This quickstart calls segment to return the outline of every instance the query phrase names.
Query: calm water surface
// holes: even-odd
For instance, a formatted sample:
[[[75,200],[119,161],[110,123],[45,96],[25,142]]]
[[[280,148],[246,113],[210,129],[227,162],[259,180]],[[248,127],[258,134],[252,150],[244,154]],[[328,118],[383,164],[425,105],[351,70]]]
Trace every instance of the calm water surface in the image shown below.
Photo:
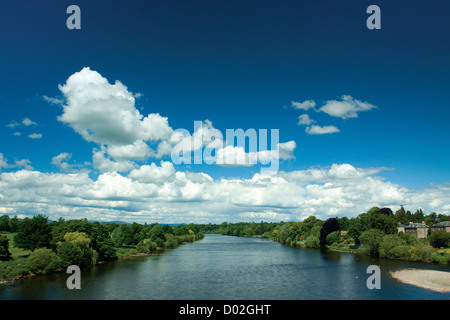
[[[450,299],[450,294],[443,294],[401,283],[389,277],[387,272],[403,268],[423,268],[450,271],[449,267],[440,265],[413,263],[383,259],[374,259],[359,255],[290,247],[266,239],[233,237],[217,235],[207,235],[204,239],[195,243],[185,244],[175,249],[165,251],[163,255],[127,258],[119,261],[96,266],[87,270],[82,270],[81,283],[81,290],[67,290],[66,281],[69,275],[65,273],[27,278],[10,285],[0,286],[0,299],[77,299],[88,300],[113,299],[206,300],[254,300],[343,299],[356,299],[360,300],[373,299]],[[381,269],[381,289],[369,290],[366,285],[368,266],[374,264],[379,265]]]

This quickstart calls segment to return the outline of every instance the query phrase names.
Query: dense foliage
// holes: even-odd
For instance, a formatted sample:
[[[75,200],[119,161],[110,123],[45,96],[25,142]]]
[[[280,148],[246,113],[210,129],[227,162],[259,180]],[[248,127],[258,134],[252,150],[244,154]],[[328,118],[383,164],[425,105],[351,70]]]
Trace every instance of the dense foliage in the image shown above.
[[[6,215],[0,216],[0,232],[15,232],[10,235],[12,240],[0,234],[0,259],[5,261],[0,262],[0,279],[26,275],[30,273],[45,274],[64,269],[71,265],[77,265],[82,268],[91,266],[101,261],[115,260],[124,255],[141,254],[146,254],[167,248],[173,248],[183,243],[199,240],[204,237],[199,226],[194,224],[173,226],[169,225],[149,224],[142,225],[137,223],[127,224],[90,222],[86,219],[65,221],[62,217],[57,221],[48,221],[48,218],[42,215],[37,215],[32,218],[26,218],[20,221],[17,217],[11,219]],[[12,246],[23,251],[22,256],[12,257],[10,250]]]
[[[302,221],[282,222],[248,222],[195,225],[197,224],[179,225],[141,224],[135,223],[129,224],[90,222],[86,219],[65,221],[62,217],[57,221],[48,221],[47,217],[40,215],[20,220],[16,217],[11,218],[6,215],[0,216],[0,232],[6,233],[7,237],[0,235],[0,260],[5,260],[0,263],[0,279],[24,275],[31,273],[44,274],[64,269],[73,264],[83,267],[89,267],[101,261],[115,260],[124,255],[137,254],[146,254],[166,248],[173,248],[182,243],[203,239],[204,233],[215,233],[233,236],[264,237],[290,246],[316,248],[325,246],[331,249],[362,253],[377,256],[415,261],[446,263],[450,261],[449,247],[450,233],[438,230],[429,233],[427,239],[419,239],[410,234],[398,233],[398,223],[407,224],[411,222],[424,222],[429,226],[442,221],[450,221],[450,216],[433,213],[425,215],[421,209],[413,213],[406,211],[403,206],[394,213],[390,208],[381,208],[375,207],[350,219],[346,217],[333,217],[323,221],[313,216],[308,217]],[[22,256],[12,255],[10,250],[21,250]]]
[[[342,217],[330,218],[324,221],[311,216],[300,222],[280,222],[276,223],[256,222],[224,223],[217,225],[210,224],[201,226],[205,232],[237,236],[252,236],[268,238],[286,245],[301,247],[317,248],[324,246],[336,250],[364,253],[373,256],[377,256],[415,261],[430,261],[442,263],[449,263],[450,255],[437,249],[449,246],[450,233],[443,231],[431,231],[427,239],[419,239],[410,234],[398,233],[399,223],[405,224],[423,222],[429,226],[442,221],[450,221],[450,216],[432,213],[425,216],[421,208],[414,213],[407,211],[402,207],[394,213],[390,208],[381,208],[375,207],[353,218]]]

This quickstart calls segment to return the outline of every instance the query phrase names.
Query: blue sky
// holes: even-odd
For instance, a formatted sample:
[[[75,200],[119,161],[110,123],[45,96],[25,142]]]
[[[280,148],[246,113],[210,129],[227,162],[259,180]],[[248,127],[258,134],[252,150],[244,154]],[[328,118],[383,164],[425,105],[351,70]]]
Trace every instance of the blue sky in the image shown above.
[[[32,214],[41,210],[51,216],[64,215],[75,217],[92,214],[93,219],[119,218],[144,221],[202,221],[260,219],[299,219],[312,213],[324,218],[330,215],[356,215],[371,205],[410,205],[411,210],[421,207],[446,213],[450,211],[447,190],[450,179],[449,159],[450,115],[450,50],[448,12],[450,5],[445,1],[326,1],[318,3],[310,1],[133,1],[15,1],[4,4],[0,19],[1,52],[0,105],[2,114],[0,126],[0,152],[5,162],[1,168],[3,188],[0,206],[5,213]],[[211,202],[212,195],[165,200],[158,197],[158,207],[142,207],[136,203],[137,194],[125,198],[102,195],[95,204],[77,203],[73,199],[91,200],[93,195],[47,198],[43,194],[51,174],[74,175],[88,173],[87,189],[112,172],[101,170],[93,164],[93,149],[100,150],[103,141],[90,141],[74,130],[75,122],[59,122],[68,98],[58,87],[87,66],[112,84],[118,79],[136,97],[135,108],[144,116],[157,113],[166,119],[171,129],[184,128],[193,131],[194,121],[211,121],[215,129],[280,129],[280,143],[294,141],[296,146],[289,159],[280,159],[280,168],[288,184],[296,173],[307,173],[314,169],[328,176],[333,165],[349,165],[369,180],[353,181],[355,186],[341,185],[348,177],[334,181],[293,181],[301,195],[309,190],[308,185],[334,183],[337,194],[349,201],[333,211],[311,204],[328,197],[319,193],[302,198],[298,204],[260,201],[261,194],[235,202],[232,196],[219,200],[236,205],[218,210]],[[208,174],[220,195],[219,179],[240,179],[241,184],[249,183],[259,171],[259,166],[245,167],[210,165],[175,166],[174,171]],[[334,106],[342,106],[343,96],[349,96],[355,105],[366,103],[375,107],[345,119],[319,110],[331,101],[338,101]],[[402,195],[384,201],[374,185],[374,196],[364,204],[354,187],[373,182],[381,183],[379,188],[393,187]],[[36,197],[22,198],[30,186],[17,187],[10,183],[21,175],[33,172],[45,181],[33,193]],[[381,30],[368,30],[366,7],[376,3],[381,9]],[[81,30],[68,30],[66,8],[74,3],[81,8]],[[312,135],[305,131],[312,125],[337,128],[339,132]],[[167,156],[134,161],[135,168],[171,160]],[[68,152],[69,171],[55,164],[52,157]],[[294,109],[292,102],[309,101],[315,101],[315,107],[308,110]],[[129,203],[120,203],[122,211],[108,207],[118,198]],[[185,212],[172,203],[188,201],[190,209]],[[313,121],[308,125],[298,124],[300,116],[306,114]],[[274,181],[264,190],[277,199]],[[119,173],[122,177],[132,180],[129,171]],[[59,187],[71,187],[65,181]],[[16,201],[5,200],[12,196]]]

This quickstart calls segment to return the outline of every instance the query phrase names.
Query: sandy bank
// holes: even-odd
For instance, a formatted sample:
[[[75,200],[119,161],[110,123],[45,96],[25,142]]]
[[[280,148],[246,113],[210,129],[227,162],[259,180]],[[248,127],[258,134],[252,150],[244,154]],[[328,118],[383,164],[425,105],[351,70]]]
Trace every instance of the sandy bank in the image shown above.
[[[404,269],[393,272],[390,272],[390,275],[401,282],[417,286],[427,289],[443,293],[450,292],[450,272],[432,270],[416,269]]]

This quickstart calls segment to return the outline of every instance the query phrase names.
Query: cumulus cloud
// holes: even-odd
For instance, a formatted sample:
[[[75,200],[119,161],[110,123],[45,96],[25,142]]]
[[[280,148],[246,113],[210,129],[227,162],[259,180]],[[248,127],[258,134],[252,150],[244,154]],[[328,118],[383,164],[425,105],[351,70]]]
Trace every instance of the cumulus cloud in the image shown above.
[[[152,152],[149,146],[145,142],[141,140],[136,140],[133,144],[125,145],[111,145],[107,147],[107,153],[112,157],[117,160],[144,160],[148,159]]]
[[[143,222],[214,222],[250,220],[300,220],[312,215],[324,220],[331,216],[346,216],[350,218],[368,210],[373,206],[399,208],[401,204],[412,211],[421,206],[426,212],[450,213],[450,184],[434,185],[421,190],[412,190],[387,181],[377,175],[387,168],[357,168],[349,164],[334,164],[330,167],[264,174],[257,173],[250,178],[213,178],[205,173],[197,172],[177,172],[172,163],[163,160],[159,165],[154,164],[135,167],[127,176],[114,172],[106,172],[91,180],[87,172],[63,173],[44,173],[25,169],[14,172],[5,172],[0,174],[0,212],[10,212],[12,207],[16,214],[25,214],[31,212],[48,214],[51,219],[57,219],[61,216],[68,218],[87,218],[102,220],[119,220]],[[66,155],[59,158],[66,159]]]
[[[333,126],[323,126],[313,125],[311,126],[306,128],[305,131],[307,134],[312,135],[319,135],[335,133],[341,132],[340,131],[337,127]]]
[[[93,149],[93,155],[92,159],[93,163],[93,167],[101,172],[112,172],[116,171],[121,172],[127,172],[135,168],[137,166],[133,162],[126,160],[122,160],[116,161],[110,158],[106,154],[106,150],[103,146],[99,149]]]
[[[28,159],[15,159],[13,164],[8,163],[8,161],[1,152],[0,155],[0,170],[1,172],[2,168],[7,169],[19,168],[23,168],[31,170],[34,168],[31,165],[31,161]]]
[[[315,101],[311,100],[307,100],[302,102],[291,101],[291,106],[296,109],[300,110],[304,110],[306,111],[310,109],[314,109],[316,105]]]
[[[138,168],[133,170],[129,173],[128,177],[134,180],[144,183],[151,183],[162,184],[166,182],[170,182],[175,176],[175,169],[172,163],[167,161],[161,161],[161,166],[159,167],[153,163],[150,165],[144,165]]]
[[[64,85],[58,86],[67,101],[63,106],[63,114],[59,116],[58,120],[69,125],[86,140],[105,145],[133,145],[137,140],[148,141],[167,140],[173,131],[168,123],[168,119],[157,113],[150,114],[145,117],[135,108],[135,96],[119,80],[112,84],[100,74],[86,67],[70,76]]]
[[[320,108],[319,111],[323,112],[331,116],[340,118],[344,119],[351,118],[358,118],[358,112],[368,111],[376,108],[376,106],[367,102],[363,102],[359,100],[355,99],[349,95],[343,95],[340,100],[331,100],[327,101],[325,105]]]
[[[298,124],[299,125],[309,125],[313,123],[315,123],[315,121],[310,118],[309,115],[305,114],[301,114],[303,115],[300,115],[298,119],[299,119]]]

